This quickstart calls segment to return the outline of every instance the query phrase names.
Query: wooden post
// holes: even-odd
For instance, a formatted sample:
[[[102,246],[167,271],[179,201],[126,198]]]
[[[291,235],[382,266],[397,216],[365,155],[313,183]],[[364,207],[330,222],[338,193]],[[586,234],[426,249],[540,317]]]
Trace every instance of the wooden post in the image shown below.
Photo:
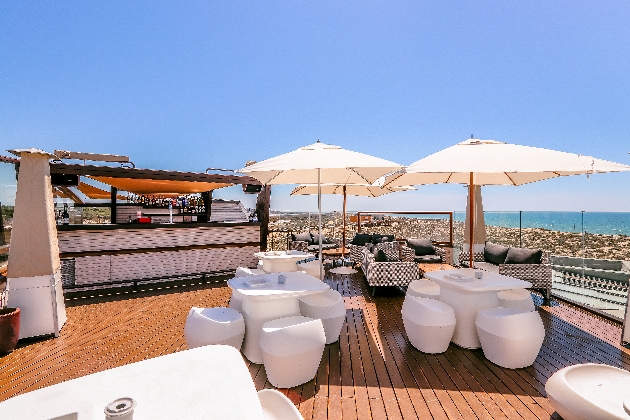
[[[263,185],[257,199],[255,212],[257,213],[258,220],[261,224],[260,231],[260,251],[267,251],[267,239],[269,231],[269,215],[270,201],[271,185]]]
[[[212,194],[212,189],[211,191],[203,192],[201,194],[206,212],[206,222],[210,222],[211,218],[211,214]]]
[[[469,234],[470,238],[469,249],[470,256],[469,261],[469,268],[474,268],[474,241],[475,205],[474,198],[475,194],[474,177],[473,172],[470,173],[469,188],[469,213],[470,230]]]
[[[117,212],[116,208],[117,192],[117,188],[112,186],[111,189],[111,224],[115,224],[117,223],[116,218],[116,212]]]
[[[342,244],[342,259],[345,258],[345,254],[346,232],[346,197],[347,199],[346,192],[346,185],[343,185],[343,216],[342,214],[343,219],[343,223]]]
[[[2,205],[0,201],[0,245],[5,245],[4,227],[3,220]]]

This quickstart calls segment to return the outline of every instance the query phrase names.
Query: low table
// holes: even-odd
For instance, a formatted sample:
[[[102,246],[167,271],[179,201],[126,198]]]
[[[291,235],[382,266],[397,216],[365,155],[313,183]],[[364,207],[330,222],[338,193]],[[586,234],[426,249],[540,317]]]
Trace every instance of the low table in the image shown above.
[[[327,284],[314,277],[302,272],[286,272],[282,273],[286,278],[286,284],[277,284],[278,274],[268,274],[255,276],[234,278],[227,281],[228,285],[234,293],[238,293],[242,300],[242,311],[245,323],[246,331],[242,349],[243,354],[252,362],[259,364],[263,362],[259,340],[263,324],[268,321],[289,316],[300,315],[298,297],[305,295],[324,292],[330,288]]]
[[[351,275],[357,273],[357,270],[354,269],[350,267],[342,266],[343,267],[339,267],[329,270],[329,272],[334,274],[341,275]]]
[[[88,375],[13,397],[0,403],[0,411],[2,420],[49,419],[105,419],[104,409],[110,402],[123,397],[133,398],[137,404],[133,414],[133,420],[159,420],[212,418],[229,419],[256,419],[263,420],[264,416],[253,381],[240,353],[234,347],[217,345],[200,347],[142,361]]]
[[[306,252],[293,250],[294,251],[284,251],[262,252],[255,253],[254,256],[263,262],[263,271],[270,273],[290,272],[297,271],[297,262],[305,259],[314,258],[314,255]]]
[[[457,321],[454,334],[452,338],[452,342],[464,348],[476,349],[481,347],[476,328],[475,322],[478,311],[485,308],[498,307],[499,303],[497,292],[504,290],[524,288],[532,288],[531,283],[507,276],[483,271],[483,276],[480,280],[473,277],[478,270],[466,268],[462,269],[444,270],[425,273],[424,277],[434,281],[440,285],[440,296],[439,300],[451,306],[454,310]],[[447,278],[452,274],[460,274],[472,277],[473,281],[458,281]]]

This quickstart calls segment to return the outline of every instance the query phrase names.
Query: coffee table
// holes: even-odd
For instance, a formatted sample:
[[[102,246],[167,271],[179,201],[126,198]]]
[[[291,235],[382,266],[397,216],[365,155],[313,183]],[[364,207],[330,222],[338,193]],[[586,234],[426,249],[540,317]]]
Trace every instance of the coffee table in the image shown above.
[[[259,364],[263,362],[259,340],[263,324],[268,321],[289,316],[300,315],[299,303],[298,298],[305,295],[325,292],[330,288],[327,284],[314,277],[302,272],[286,272],[280,273],[286,277],[286,284],[277,284],[278,273],[235,278],[228,280],[228,286],[242,298],[242,311],[245,323],[246,331],[242,349],[243,354],[252,362]]]
[[[485,308],[498,307],[499,303],[497,292],[504,290],[524,288],[532,288],[531,283],[507,276],[483,271],[482,279],[475,279],[474,275],[478,270],[465,268],[461,269],[435,271],[425,273],[424,277],[434,281],[440,285],[440,296],[439,300],[451,306],[455,312],[456,322],[455,331],[451,341],[462,347],[472,349],[480,348],[481,346],[477,333],[475,322],[478,311]],[[452,274],[460,274],[471,277],[473,281],[459,281],[447,278]]]
[[[234,347],[217,345],[200,347],[142,361],[88,375],[13,397],[0,403],[0,411],[2,420],[44,419],[105,419],[104,409],[110,402],[123,397],[133,398],[137,402],[133,415],[134,420],[159,420],[208,418],[233,419],[252,419],[263,420],[264,416],[254,383],[240,353]]]

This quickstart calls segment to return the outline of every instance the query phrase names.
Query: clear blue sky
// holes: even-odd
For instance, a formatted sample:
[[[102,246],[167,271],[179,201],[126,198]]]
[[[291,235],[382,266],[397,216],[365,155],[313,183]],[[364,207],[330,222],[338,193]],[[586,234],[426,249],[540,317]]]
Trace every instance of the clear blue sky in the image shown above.
[[[263,160],[318,140],[407,164],[471,136],[580,153],[629,164],[630,156],[630,1],[618,0],[604,2],[568,1],[423,1],[321,1],[317,2],[269,1],[210,2],[118,1],[60,2],[6,0],[0,6],[0,149],[32,147],[130,155],[138,167],[198,171],[213,167],[239,168],[248,160]],[[487,210],[630,210],[630,174],[609,174],[548,181],[521,187],[485,187],[483,200]],[[350,209],[463,210],[466,190],[457,185],[421,187],[417,192],[392,194],[375,200],[350,198]],[[288,197],[291,187],[274,187],[272,209],[316,209],[316,199]],[[341,200],[325,197],[325,209],[339,209]],[[216,196],[243,198],[237,189],[226,189]]]

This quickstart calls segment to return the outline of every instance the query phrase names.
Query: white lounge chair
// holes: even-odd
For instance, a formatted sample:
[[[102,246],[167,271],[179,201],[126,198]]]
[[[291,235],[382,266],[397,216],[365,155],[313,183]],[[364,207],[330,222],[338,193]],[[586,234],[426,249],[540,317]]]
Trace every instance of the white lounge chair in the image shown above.
[[[513,369],[521,368],[532,365],[536,358],[544,341],[545,331],[540,315],[536,312],[532,312],[511,308],[498,307],[479,310],[475,323],[483,351],[487,359],[496,364],[503,367]]]
[[[325,331],[326,339],[326,344],[330,344],[338,340],[345,320],[346,310],[343,298],[339,292],[330,289],[325,292],[303,296],[299,298],[300,313],[304,316],[321,320]]]
[[[201,308],[193,307],[189,312],[185,325],[184,330],[187,345],[189,349],[201,346],[216,344],[223,344],[232,346],[240,350],[243,340],[245,332],[245,324],[242,315],[234,309],[222,307],[208,308]]]
[[[260,339],[260,344],[263,361],[269,382],[277,388],[289,388],[300,385],[309,381],[315,377],[324,351],[326,338],[324,329],[321,320],[300,316],[292,316],[269,321],[263,324]]]
[[[456,321],[453,309],[445,303],[432,299],[407,295],[403,304],[402,311],[403,322],[407,336],[412,345],[419,350],[426,353],[441,353],[447,350],[455,329]]]
[[[266,420],[304,420],[302,415],[291,401],[285,395],[274,389],[265,389],[258,391],[258,395],[263,411]]]

